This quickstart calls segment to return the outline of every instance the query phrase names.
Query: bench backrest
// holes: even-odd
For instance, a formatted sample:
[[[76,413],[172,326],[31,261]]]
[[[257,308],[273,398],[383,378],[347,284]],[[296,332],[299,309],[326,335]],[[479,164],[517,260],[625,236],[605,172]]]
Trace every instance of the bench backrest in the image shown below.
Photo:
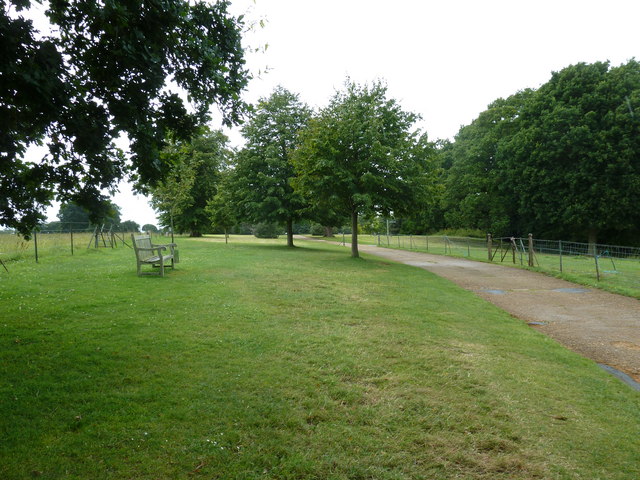
[[[144,261],[153,256],[154,256],[155,252],[148,250],[138,250],[141,249],[151,249],[152,247],[151,237],[149,235],[137,236],[132,235],[133,244],[136,255],[140,261]]]

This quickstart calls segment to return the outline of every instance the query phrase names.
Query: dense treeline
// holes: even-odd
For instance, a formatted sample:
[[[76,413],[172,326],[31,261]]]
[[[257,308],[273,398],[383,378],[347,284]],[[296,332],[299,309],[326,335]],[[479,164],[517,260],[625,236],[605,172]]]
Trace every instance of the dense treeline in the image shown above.
[[[166,225],[174,215],[176,229],[195,235],[214,230],[247,232],[247,224],[255,225],[254,232],[288,233],[289,245],[293,245],[292,234],[310,229],[314,224],[355,232],[356,221],[360,231],[423,234],[445,229],[470,230],[502,236],[534,234],[538,238],[635,243],[640,223],[640,64],[633,60],[614,68],[605,62],[573,65],[551,75],[551,79],[537,90],[527,89],[491,103],[471,124],[462,127],[453,141],[429,142],[425,134],[412,128],[418,116],[402,110],[394,100],[387,98],[385,85],[360,86],[348,82],[320,112],[314,112],[296,95],[279,86],[270,97],[261,100],[242,130],[247,142],[238,152],[228,148],[228,139],[219,132],[207,132],[189,144],[173,143],[163,154],[173,157],[174,172],[153,196]]]
[[[613,69],[608,63],[578,64],[554,73],[549,81],[538,89],[521,91],[506,99],[496,100],[469,125],[461,128],[454,141],[441,149],[444,191],[441,203],[442,226],[480,229],[500,235],[535,233],[539,237],[615,242],[631,242],[640,230],[640,65],[634,59],[627,63]]]

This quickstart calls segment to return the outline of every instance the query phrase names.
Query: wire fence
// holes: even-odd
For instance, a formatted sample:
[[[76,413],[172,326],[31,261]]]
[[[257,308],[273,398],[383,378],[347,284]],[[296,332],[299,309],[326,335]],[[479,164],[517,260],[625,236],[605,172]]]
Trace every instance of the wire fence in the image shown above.
[[[384,235],[363,235],[358,237],[361,243],[453,256],[531,268],[545,273],[560,274],[572,280],[583,283],[597,285],[614,291],[640,297],[640,248],[636,247],[536,239],[513,237],[491,238],[454,237],[450,236]]]
[[[10,261],[32,259],[36,262],[45,257],[82,254],[92,249],[130,247],[130,242],[127,238],[129,232],[125,232],[112,225],[88,226],[84,223],[80,224],[57,224],[54,229],[38,229],[33,231],[30,238],[26,239],[21,235],[11,231],[0,232],[0,262],[6,271],[6,263]]]

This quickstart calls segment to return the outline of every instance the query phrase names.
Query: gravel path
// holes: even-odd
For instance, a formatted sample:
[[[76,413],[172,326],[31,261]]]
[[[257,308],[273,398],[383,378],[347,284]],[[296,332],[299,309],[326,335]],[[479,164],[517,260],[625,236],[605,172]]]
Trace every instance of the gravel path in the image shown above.
[[[364,245],[359,245],[359,251],[425,269],[451,281],[485,299],[524,321],[574,351],[594,360],[598,363],[610,366],[627,374],[635,380],[640,382],[640,301],[635,299],[577,285],[569,282],[526,270],[450,257]]]

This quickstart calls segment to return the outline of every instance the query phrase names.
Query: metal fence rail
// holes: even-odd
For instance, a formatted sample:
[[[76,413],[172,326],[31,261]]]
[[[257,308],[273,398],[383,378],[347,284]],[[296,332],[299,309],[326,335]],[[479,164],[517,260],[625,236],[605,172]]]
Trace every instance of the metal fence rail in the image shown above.
[[[601,244],[592,244],[559,240],[549,240],[517,237],[483,238],[413,235],[361,235],[361,243],[375,244],[383,247],[398,248],[467,258],[475,260],[509,264],[525,267],[529,266],[540,271],[553,274],[561,273],[577,281],[598,283],[603,286],[629,294],[640,296],[640,248],[636,247]]]
[[[30,238],[26,239],[17,233],[9,231],[0,232],[0,258],[2,262],[32,258],[37,262],[42,256],[73,255],[81,251],[93,248],[114,248],[127,245],[126,234],[111,226],[93,226],[87,227],[86,223],[78,224],[67,223],[69,224],[60,224],[54,229],[40,229],[33,231]]]

